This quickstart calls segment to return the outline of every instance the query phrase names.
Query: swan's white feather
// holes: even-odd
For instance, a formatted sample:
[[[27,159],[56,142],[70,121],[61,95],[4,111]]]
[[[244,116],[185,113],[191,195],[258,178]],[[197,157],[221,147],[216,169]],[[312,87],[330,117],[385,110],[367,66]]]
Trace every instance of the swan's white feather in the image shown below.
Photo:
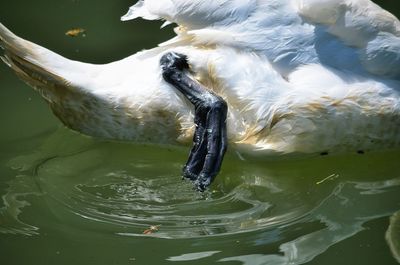
[[[139,17],[150,20],[163,19],[176,23],[186,27],[195,28],[202,28],[211,25],[219,24],[224,25],[236,23],[246,20],[249,15],[254,11],[257,6],[257,0],[225,0],[203,1],[192,1],[160,0],[141,0],[131,7],[126,15],[122,17],[122,20],[126,20],[135,19]]]

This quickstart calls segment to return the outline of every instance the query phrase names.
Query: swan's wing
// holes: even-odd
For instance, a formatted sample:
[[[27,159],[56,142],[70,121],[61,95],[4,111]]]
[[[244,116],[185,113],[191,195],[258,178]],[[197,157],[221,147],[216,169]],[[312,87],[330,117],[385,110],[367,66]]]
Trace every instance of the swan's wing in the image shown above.
[[[279,15],[278,23],[282,24],[287,23],[299,23],[322,24],[331,26],[330,32],[352,45],[358,44],[378,31],[388,32],[394,34],[400,34],[400,23],[396,17],[369,0],[257,0],[215,0],[211,1],[203,0],[139,0],[121,19],[125,21],[135,19],[139,17],[149,20],[162,19],[192,29],[215,27],[228,27],[246,21],[254,21],[254,25],[247,25],[247,27],[256,27],[261,31],[267,21],[272,24],[268,17]],[[300,16],[306,20],[293,20],[293,16]]]
[[[368,73],[391,78],[400,78],[400,23],[397,18],[369,0],[215,0],[211,1],[203,0],[140,0],[122,19],[127,20],[139,17],[147,19],[160,19],[179,24],[176,37],[160,45],[162,46],[195,45],[203,46],[218,45],[228,46],[243,50],[253,51],[264,54],[282,75],[287,75],[301,65],[316,63],[361,74]]]

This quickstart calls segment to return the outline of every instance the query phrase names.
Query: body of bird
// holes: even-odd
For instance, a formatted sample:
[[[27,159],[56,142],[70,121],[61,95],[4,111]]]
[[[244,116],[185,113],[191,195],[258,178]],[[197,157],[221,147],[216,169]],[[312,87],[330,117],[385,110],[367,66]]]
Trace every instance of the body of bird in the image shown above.
[[[193,123],[194,109],[190,102],[163,79],[160,58],[169,51],[187,55],[192,78],[224,99],[228,107],[227,120],[227,134],[231,147],[254,155],[263,156],[297,153],[352,152],[400,147],[400,23],[393,15],[368,0],[223,0],[214,1],[141,0],[121,19],[126,20],[142,17],[146,19],[161,19],[178,24],[176,37],[151,50],[143,51],[125,59],[104,65],[93,65],[69,60],[37,45],[17,37],[1,24],[0,29],[0,44],[5,50],[3,60],[26,82],[37,89],[49,104],[54,113],[66,126],[88,135],[102,138],[168,144],[190,144],[195,128]]]

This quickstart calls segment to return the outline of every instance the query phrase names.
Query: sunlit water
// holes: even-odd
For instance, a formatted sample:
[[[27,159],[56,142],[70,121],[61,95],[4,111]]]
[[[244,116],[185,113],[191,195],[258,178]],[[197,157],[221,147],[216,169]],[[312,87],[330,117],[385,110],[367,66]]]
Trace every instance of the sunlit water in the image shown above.
[[[283,159],[264,161],[245,159],[232,151],[228,153],[221,172],[207,193],[194,192],[192,184],[181,177],[181,168],[188,155],[189,147],[147,146],[129,143],[108,142],[85,137],[60,126],[38,96],[15,78],[5,67],[0,65],[0,92],[0,264],[69,264],[213,264],[243,264],[247,265],[276,264],[348,264],[387,265],[398,264],[400,248],[400,151],[394,151],[336,156],[319,156],[301,159]],[[153,34],[159,25],[155,24],[145,30],[140,26],[130,29],[118,23],[118,18],[133,1],[97,2],[95,6],[89,2],[60,0],[57,4],[48,0],[33,1],[16,0],[11,3],[0,3],[0,20],[25,36],[72,58],[97,62],[109,61],[132,53],[134,48],[151,47],[167,37]],[[72,26],[81,26],[88,30],[86,38],[68,39],[63,33]],[[130,43],[126,33],[131,31],[141,33],[133,36],[134,41]]]

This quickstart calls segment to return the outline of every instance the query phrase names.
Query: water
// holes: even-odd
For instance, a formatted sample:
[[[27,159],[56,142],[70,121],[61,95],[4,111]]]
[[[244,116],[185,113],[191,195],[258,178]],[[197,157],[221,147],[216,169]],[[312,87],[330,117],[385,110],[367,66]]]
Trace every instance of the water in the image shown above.
[[[243,161],[232,152],[227,155],[222,171],[208,193],[201,194],[193,191],[191,184],[181,179],[179,172],[188,152],[187,148],[144,145],[103,141],[82,136],[62,127],[36,93],[19,81],[5,66],[0,65],[0,76],[0,196],[0,264],[208,264],[212,263],[257,265],[262,264],[397,264],[389,246],[398,251],[400,232],[399,227],[400,193],[399,151],[358,154],[333,157],[326,156],[299,160],[273,161]],[[0,17],[2,22],[19,34],[71,58],[98,63],[119,59],[142,48],[151,47],[170,36],[169,30],[158,32],[159,23],[120,23],[117,18],[126,11],[131,1],[98,1],[91,3],[84,1],[39,1],[15,0],[0,3]],[[72,27],[86,28],[86,37],[69,38],[63,34]],[[392,0],[387,6],[394,12],[395,6]]]

